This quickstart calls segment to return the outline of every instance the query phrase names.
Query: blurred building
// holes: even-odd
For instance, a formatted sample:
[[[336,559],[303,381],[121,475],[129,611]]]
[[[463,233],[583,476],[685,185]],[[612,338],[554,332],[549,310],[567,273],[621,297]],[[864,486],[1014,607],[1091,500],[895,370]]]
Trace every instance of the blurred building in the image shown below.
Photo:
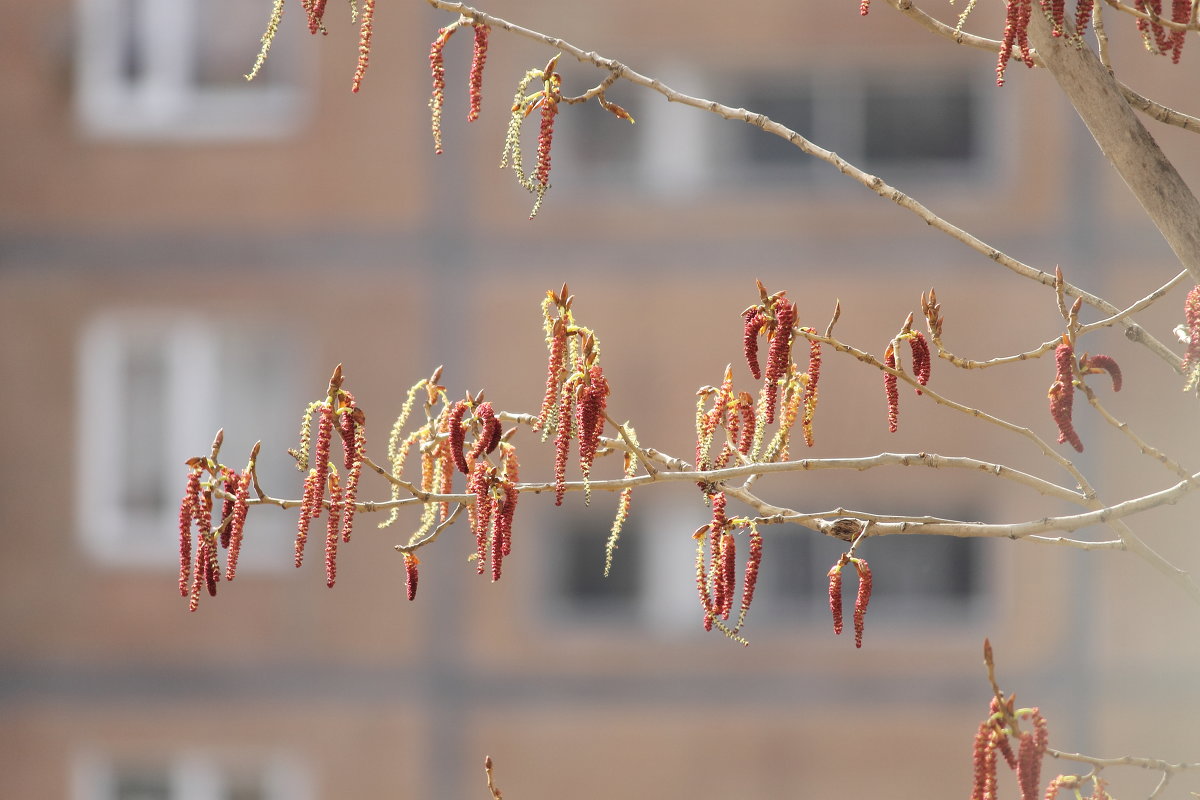
[[[614,419],[631,420],[645,445],[691,460],[695,388],[718,382],[730,362],[745,389],[739,312],[756,301],[755,278],[797,300],[802,323],[823,329],[840,297],[839,337],[878,354],[932,285],[945,306],[947,345],[978,360],[1030,350],[1062,330],[1054,298],[763,132],[618,82],[607,96],[633,113],[633,127],[594,105],[562,107],[554,145],[553,186],[536,221],[526,220],[532,199],[498,163],[516,81],[553,53],[525,39],[493,32],[480,121],[464,123],[470,35],[460,32],[446,48],[445,154],[435,157],[429,136],[427,45],[451,17],[420,4],[379,4],[364,90],[349,92],[358,36],[343,7],[330,8],[327,36],[308,37],[299,4],[290,4],[263,75],[245,82],[271,4],[215,0],[59,0],[10,6],[0,38],[0,364],[7,392],[0,502],[0,797],[84,800],[299,800],[342,797],[486,798],[481,762],[490,753],[506,797],[961,797],[970,790],[972,737],[991,696],[979,655],[985,635],[996,645],[1002,685],[1047,715],[1054,748],[1197,761],[1195,669],[1200,616],[1181,590],[1131,555],[1034,544],[894,537],[863,543],[877,580],[862,651],[829,630],[825,573],[845,546],[801,528],[767,528],[762,580],[742,646],[701,630],[690,535],[709,515],[693,485],[640,489],[609,580],[600,577],[615,497],[522,498],[512,558],[499,584],[475,575],[464,522],[423,552],[419,598],[405,602],[400,529],[376,530],[379,515],[363,515],[327,591],[316,552],[292,568],[293,511],[254,508],[241,573],[191,615],[176,590],[176,514],[190,456],[207,454],[215,430],[225,428],[224,461],[238,468],[259,438],[264,489],[296,499],[301,483],[289,457],[305,404],[320,397],[337,362],[368,416],[368,450],[380,461],[406,389],[441,363],[451,396],[482,390],[502,410],[534,412],[543,393],[545,356],[538,306],[546,290],[570,283],[578,317],[602,337]],[[1005,252],[1125,304],[1167,281],[1179,269],[1045,75],[1013,64],[1005,88],[994,88],[993,56],[936,39],[882,4],[863,20],[849,4],[594,4],[582,9],[503,1],[484,10],[615,58],[684,92],[765,113],[881,177]],[[1027,440],[904,393],[898,434],[889,434],[878,374],[827,352],[812,458],[929,452],[1006,464],[1071,486],[1070,479]],[[910,468],[800,472],[756,484],[764,499],[812,512],[837,509],[1012,522],[1071,511],[1069,507],[978,471]],[[1196,450],[1195,407],[1168,369],[1110,329],[1088,341],[1122,361],[1127,389],[1104,399],[1147,440],[1185,457]],[[937,390],[1053,437],[1044,394],[1054,369],[1046,359],[966,374],[935,364]],[[1088,450],[1075,460],[1110,502],[1175,482],[1079,403],[1076,417]],[[1139,53],[1136,36],[1111,24],[1119,70],[1137,89],[1188,109],[1196,73]],[[1133,527],[1178,567],[1200,564],[1189,502],[1136,519]],[[1200,162],[1188,133],[1151,129],[1195,186]],[[525,477],[548,477],[553,450],[525,430],[517,435]],[[1179,290],[1145,314],[1146,329],[1168,342],[1184,296]],[[577,95],[605,77],[563,60],[564,92]],[[1113,774],[1127,795],[1154,788],[1155,774]],[[361,497],[386,498],[387,485],[368,473]],[[1001,31],[997,9],[985,9],[980,30]],[[1046,775],[1081,768],[1047,762]]]

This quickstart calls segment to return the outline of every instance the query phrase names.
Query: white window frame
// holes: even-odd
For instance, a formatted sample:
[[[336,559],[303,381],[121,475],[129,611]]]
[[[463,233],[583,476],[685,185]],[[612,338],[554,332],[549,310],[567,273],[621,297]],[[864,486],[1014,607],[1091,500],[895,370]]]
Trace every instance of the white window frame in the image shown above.
[[[114,566],[162,569],[178,557],[178,504],[187,477],[186,458],[206,454],[217,429],[232,422],[221,417],[232,412],[235,387],[224,385],[222,358],[227,358],[220,336],[208,334],[216,323],[199,315],[162,309],[113,309],[91,319],[81,329],[78,353],[76,488],[76,526],[82,545],[91,557]],[[148,512],[128,508],[122,503],[121,468],[128,443],[122,439],[125,426],[114,422],[124,415],[137,415],[137,401],[122,382],[122,372],[132,342],[154,342],[166,356],[162,414],[165,419],[165,434],[158,443],[157,462],[168,468],[161,478],[165,501],[162,507]],[[241,563],[247,569],[281,570],[291,562],[274,551],[291,548],[285,536],[294,519],[271,508],[251,516],[258,542],[247,539]],[[220,461],[240,470],[250,451],[236,453],[228,442]],[[295,391],[289,380],[270,386],[282,402]],[[288,415],[291,407],[276,410]]]
[[[216,753],[194,750],[180,752],[154,766],[161,766],[167,774],[170,800],[223,800],[227,795],[228,784],[234,762]],[[144,764],[144,760],[121,759],[100,751],[88,750],[76,754],[71,769],[71,800],[117,800],[116,793],[122,766],[131,768]],[[264,800],[311,800],[315,797],[314,782],[309,771],[300,759],[289,753],[275,752],[263,755],[255,766],[261,770]],[[238,766],[245,767],[246,761],[242,755],[235,760]]]
[[[220,34],[220,24],[206,24],[205,0],[76,0],[78,40],[75,69],[77,114],[85,132],[93,137],[181,142],[280,138],[295,132],[307,116],[307,96],[303,52],[293,52],[283,25],[273,48],[273,58],[302,62],[289,64],[287,82],[259,78],[243,86],[225,87],[204,86],[197,81],[191,70],[199,36]],[[141,80],[131,81],[121,71],[128,30],[132,29],[145,69]],[[128,20],[122,12],[126,2],[132,2],[133,18]],[[246,71],[254,64],[255,52],[246,52]],[[265,28],[268,3],[262,20]]]

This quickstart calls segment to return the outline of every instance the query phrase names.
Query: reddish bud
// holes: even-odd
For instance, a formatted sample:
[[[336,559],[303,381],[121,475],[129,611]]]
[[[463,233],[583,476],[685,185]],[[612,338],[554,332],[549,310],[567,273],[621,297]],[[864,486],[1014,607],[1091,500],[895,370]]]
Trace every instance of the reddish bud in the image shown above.
[[[1085,374],[1094,374],[1106,371],[1111,376],[1113,392],[1120,391],[1122,384],[1122,374],[1119,366],[1112,357],[1103,354],[1091,355],[1084,354],[1080,362],[1080,370]]]

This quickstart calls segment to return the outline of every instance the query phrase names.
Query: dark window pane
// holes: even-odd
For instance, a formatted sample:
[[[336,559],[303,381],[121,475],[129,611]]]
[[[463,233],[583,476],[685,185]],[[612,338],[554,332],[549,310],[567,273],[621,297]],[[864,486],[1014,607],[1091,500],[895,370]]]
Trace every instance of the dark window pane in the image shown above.
[[[864,156],[868,162],[929,161],[967,161],[976,155],[978,145],[974,128],[975,100],[966,84],[924,84],[915,80],[907,85],[871,84],[866,89],[866,129],[864,139]]]
[[[806,84],[763,86],[755,84],[744,93],[745,109],[756,114],[762,114],[808,138],[813,138],[814,114],[813,92]],[[809,161],[792,145],[782,138],[765,132],[753,126],[745,125],[741,130],[741,135],[745,138],[746,156],[752,164],[771,166],[786,164],[804,165]]]
[[[642,556],[641,538],[632,519],[628,520],[622,532],[608,578],[604,576],[605,550],[611,523],[609,516],[589,511],[571,517],[566,528],[552,531],[550,535],[558,540],[561,558],[557,573],[559,577],[559,593],[571,612],[579,614],[629,614],[636,608],[640,583],[638,569]]]
[[[113,799],[118,800],[170,800],[171,795],[169,775],[163,770],[139,769],[127,769],[119,772],[115,777]]]

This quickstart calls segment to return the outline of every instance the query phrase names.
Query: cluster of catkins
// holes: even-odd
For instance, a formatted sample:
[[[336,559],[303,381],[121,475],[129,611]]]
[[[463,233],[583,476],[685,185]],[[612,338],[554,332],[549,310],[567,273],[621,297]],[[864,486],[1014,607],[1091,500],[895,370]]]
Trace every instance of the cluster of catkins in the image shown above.
[[[566,472],[572,438],[578,442],[578,461],[586,488],[606,422],[607,399],[611,390],[600,363],[600,344],[593,331],[576,324],[571,308],[574,299],[565,283],[560,292],[549,291],[541,306],[549,354],[545,392],[534,428],[542,431],[543,440],[555,430],[555,504],[561,505],[565,492]],[[585,489],[585,503],[590,502],[590,487]]]
[[[1091,355],[1085,354],[1076,362],[1074,349],[1068,336],[1064,335],[1055,352],[1056,370],[1055,379],[1048,391],[1050,412],[1059,430],[1057,442],[1070,444],[1077,452],[1083,452],[1084,446],[1073,425],[1072,415],[1076,367],[1081,375],[1106,372],[1111,378],[1113,391],[1120,391],[1122,384],[1122,374],[1119,366],[1113,358],[1104,354]]]
[[[449,25],[440,29],[430,47],[429,60],[433,82],[432,94],[429,103],[431,111],[431,127],[436,154],[443,153],[441,120],[444,103],[445,73],[443,50],[451,37],[459,28],[466,26],[472,27],[474,32],[473,54],[468,86],[469,107],[467,121],[472,122],[479,118],[481,106],[483,72],[487,54],[490,27],[464,16]]]
[[[476,500],[468,509],[471,530],[476,542],[476,571],[483,574],[488,564],[493,581],[500,579],[503,559],[511,553],[513,521],[519,496],[516,486],[519,479],[516,447],[507,441],[515,429],[503,432],[502,423],[490,402],[484,401],[482,393],[452,403],[439,383],[441,367],[430,378],[419,382],[410,389],[400,415],[392,427],[388,451],[393,479],[400,480],[409,454],[415,448],[421,455],[421,474],[417,496],[452,492],[455,471],[467,476],[467,490]],[[415,595],[419,560],[413,551],[428,538],[435,525],[449,524],[453,519],[449,502],[431,502],[425,499],[420,525],[406,544],[396,546],[404,554],[409,600]],[[423,388],[426,394],[424,424],[405,435],[404,430],[418,394]],[[398,509],[393,505],[392,513],[379,527],[386,527],[397,521]],[[399,502],[401,485],[392,481],[392,501]],[[500,465],[493,464],[488,456],[499,449]],[[475,438],[469,449],[466,435],[472,430]],[[432,413],[440,405],[440,413]]]
[[[1021,800],[1041,800],[1040,783],[1042,762],[1048,746],[1047,723],[1037,708],[1015,709],[1015,696],[1011,695],[1002,704],[998,698],[992,697],[988,716],[980,725],[975,738],[973,752],[974,784],[970,800],[995,800],[997,796],[998,755],[1003,758],[1008,767],[1016,772]],[[1064,783],[1061,776],[1050,785],[1054,794]],[[1019,720],[1028,720],[1031,730],[1019,731],[1018,725]],[[1010,738],[1018,739],[1017,749],[1014,753]]]
[[[358,92],[368,66],[371,47],[376,0],[350,0],[351,21],[359,23],[358,55],[351,88],[353,92]],[[261,39],[260,50],[250,71],[244,76],[250,81],[259,74],[264,65],[281,22],[284,10],[284,0],[273,0],[267,27]],[[308,29],[311,34],[327,34],[324,22],[327,0],[300,0],[306,16]]]
[[[310,525],[327,508],[325,552],[326,583],[331,588],[336,580],[338,542],[349,543],[357,508],[357,496],[365,452],[365,414],[357,405],[353,395],[343,388],[344,377],[339,363],[330,380],[327,397],[306,407],[301,424],[300,448],[292,453],[301,472],[306,470],[294,548],[296,568],[302,566]],[[331,460],[333,432],[336,427],[342,443],[345,483]],[[311,419],[315,413],[318,421],[315,449],[311,441]]]
[[[697,530],[693,537],[697,540],[696,581],[703,614],[702,623],[706,631],[716,627],[728,636],[741,643],[747,643],[739,634],[753,599],[762,557],[762,537],[752,520],[732,520],[726,517],[726,497],[724,491],[715,491],[708,495],[712,511],[712,520]],[[748,554],[745,567],[739,611],[734,624],[728,625],[732,612],[737,591],[736,544],[735,531],[745,528],[749,533]],[[706,543],[708,551],[707,559],[705,553]]]
[[[909,342],[913,376],[922,387],[927,384],[931,374],[932,360],[928,342],[922,333],[911,328],[912,318],[910,314],[901,330],[886,347],[884,355],[884,364],[891,369],[897,369],[897,349],[901,341]],[[888,411],[889,432],[895,433],[898,429],[899,393],[897,376],[884,371],[883,378]],[[917,387],[916,394],[921,395],[921,390]]]
[[[843,628],[843,610],[842,597],[843,569],[848,563],[854,567],[858,576],[858,588],[853,613],[853,619],[856,647],[861,649],[863,637],[866,611],[870,601],[873,583],[871,570],[867,560],[844,553],[828,572],[828,587],[829,601],[835,635],[841,635]]]
[[[189,610],[196,611],[203,588],[214,597],[222,576],[218,557],[220,548],[227,551],[224,580],[232,581],[236,574],[248,509],[249,491],[254,479],[255,460],[260,446],[255,445],[246,468],[239,472],[220,463],[218,459],[224,431],[218,431],[210,456],[192,458],[187,461],[189,471],[179,511],[179,538],[180,560],[179,587],[181,596],[189,598]],[[219,490],[223,496],[219,518],[213,520],[214,494]],[[195,556],[193,560],[193,524],[196,528]]]

